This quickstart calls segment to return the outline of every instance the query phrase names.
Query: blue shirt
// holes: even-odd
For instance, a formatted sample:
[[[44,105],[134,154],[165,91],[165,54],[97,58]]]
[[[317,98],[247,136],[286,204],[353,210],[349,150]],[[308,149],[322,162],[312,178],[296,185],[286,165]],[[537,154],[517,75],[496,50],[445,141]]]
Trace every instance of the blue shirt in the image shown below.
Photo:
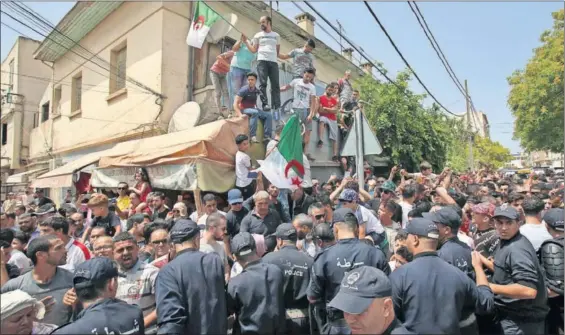
[[[260,90],[256,87],[255,86],[252,90],[248,85],[246,85],[241,88],[237,94],[237,96],[241,97],[242,99],[240,106],[241,109],[251,108],[255,108],[256,106],[257,98],[259,95]]]
[[[241,43],[240,49],[236,52],[235,53],[232,59],[231,63],[231,67],[236,67],[245,70],[251,70],[251,64],[252,62],[255,58],[255,54],[251,53],[245,44]]]

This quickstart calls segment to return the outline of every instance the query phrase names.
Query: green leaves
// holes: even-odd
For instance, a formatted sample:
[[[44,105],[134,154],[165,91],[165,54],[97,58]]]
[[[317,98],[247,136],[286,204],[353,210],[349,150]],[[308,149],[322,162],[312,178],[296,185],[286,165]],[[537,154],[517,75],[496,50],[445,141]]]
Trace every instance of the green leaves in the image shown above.
[[[528,151],[545,150],[560,152],[564,151],[564,120],[563,116],[564,106],[564,94],[563,75],[565,67],[563,57],[564,51],[564,9],[552,14],[554,20],[553,28],[542,33],[540,40],[542,45],[534,50],[534,54],[523,70],[517,70],[507,79],[511,89],[508,99],[508,104],[515,118],[514,131],[514,138],[519,140],[522,147]]]

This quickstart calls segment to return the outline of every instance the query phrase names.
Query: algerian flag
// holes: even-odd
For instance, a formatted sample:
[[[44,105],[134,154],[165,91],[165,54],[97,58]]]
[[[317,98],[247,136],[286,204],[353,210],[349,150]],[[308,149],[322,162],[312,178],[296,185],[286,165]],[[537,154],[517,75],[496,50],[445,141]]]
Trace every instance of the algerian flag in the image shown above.
[[[280,140],[277,146],[277,150],[275,150],[264,160],[257,160],[260,165],[258,170],[274,185],[281,189],[289,189],[301,185],[304,175],[302,138],[300,121],[296,115],[293,115],[288,121],[283,129]]]
[[[200,49],[204,43],[205,39],[209,32],[211,26],[222,17],[214,11],[204,3],[199,0],[196,4],[196,8],[192,23],[186,40],[187,44]]]

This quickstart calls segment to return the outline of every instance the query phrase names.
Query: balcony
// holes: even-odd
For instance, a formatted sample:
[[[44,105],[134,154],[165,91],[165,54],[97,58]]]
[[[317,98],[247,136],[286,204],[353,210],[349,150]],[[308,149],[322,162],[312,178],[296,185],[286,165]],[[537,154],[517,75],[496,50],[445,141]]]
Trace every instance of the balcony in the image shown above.
[[[0,120],[5,121],[13,111],[18,110],[23,108],[24,100],[24,96],[20,94],[12,93],[4,93],[3,91],[1,102],[1,116]]]

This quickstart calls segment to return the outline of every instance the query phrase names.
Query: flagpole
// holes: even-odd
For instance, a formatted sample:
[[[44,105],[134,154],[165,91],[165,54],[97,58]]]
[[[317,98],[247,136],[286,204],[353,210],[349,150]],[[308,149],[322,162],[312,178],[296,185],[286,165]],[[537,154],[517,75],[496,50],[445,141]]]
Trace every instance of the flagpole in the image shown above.
[[[219,13],[214,9],[205,2],[207,1],[200,1],[203,3],[214,12],[223,20],[227,23],[238,32],[241,34],[245,34],[241,31],[229,21],[225,18],[224,17],[223,15]]]

